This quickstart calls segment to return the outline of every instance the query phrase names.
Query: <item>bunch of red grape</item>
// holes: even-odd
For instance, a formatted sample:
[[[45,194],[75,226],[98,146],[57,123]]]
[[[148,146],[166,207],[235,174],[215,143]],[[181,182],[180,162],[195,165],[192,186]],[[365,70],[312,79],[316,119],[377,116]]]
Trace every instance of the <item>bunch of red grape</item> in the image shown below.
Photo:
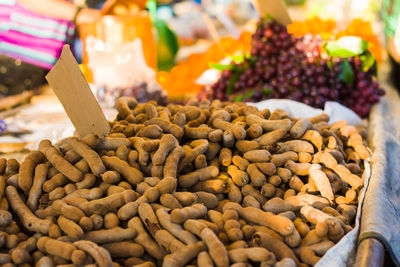
[[[323,108],[326,101],[337,101],[352,109],[361,117],[368,116],[371,106],[379,100],[379,96],[385,94],[375,79],[374,74],[376,66],[372,66],[369,70],[363,71],[359,57],[343,58],[333,58],[322,52],[322,40],[316,37],[308,36],[298,38],[288,33],[286,27],[280,25],[273,20],[259,22],[256,32],[252,35],[252,43],[251,56],[246,58],[240,63],[233,63],[225,68],[221,73],[220,79],[216,83],[205,89],[200,93],[199,98],[205,98],[235,101],[259,101],[264,99],[281,98],[296,100],[318,108]],[[353,77],[350,82],[345,82],[341,77],[343,66],[352,69]]]

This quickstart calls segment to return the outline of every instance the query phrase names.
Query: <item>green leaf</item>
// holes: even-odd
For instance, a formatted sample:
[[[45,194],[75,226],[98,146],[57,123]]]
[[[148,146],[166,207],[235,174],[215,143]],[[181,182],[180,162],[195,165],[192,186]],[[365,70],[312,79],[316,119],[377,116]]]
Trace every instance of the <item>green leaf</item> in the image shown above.
[[[239,95],[237,96],[236,96],[232,99],[234,103],[235,102],[242,102],[244,100],[244,96],[243,95]]]
[[[238,79],[241,73],[240,71],[235,71],[231,77],[228,84],[227,88],[226,93],[229,95],[233,93],[233,86],[234,84]]]
[[[215,63],[210,63],[210,67],[220,71],[227,70],[231,70],[233,69],[233,65],[227,65]]]
[[[272,89],[268,88],[263,88],[263,94],[267,95],[271,93],[272,91]]]
[[[250,67],[254,67],[255,63],[257,62],[257,58],[253,56],[250,56],[249,59],[249,65]]]
[[[232,61],[237,64],[244,62],[244,61],[246,57],[243,53],[242,55],[237,55],[231,56]]]
[[[233,99],[234,102],[237,102],[245,100],[243,99],[251,98],[253,95],[253,89],[246,91],[244,94],[235,96]]]
[[[245,92],[243,96],[244,96],[244,99],[249,98],[251,98],[253,95],[253,89],[250,89],[252,90],[247,90],[249,91]]]
[[[353,36],[344,36],[344,37],[337,39],[339,40],[332,41],[328,41],[324,46],[327,53],[327,54],[332,56],[333,57],[338,57],[342,58],[351,57],[355,56],[360,55],[366,51],[367,51],[368,47],[368,42],[367,42],[363,40],[359,37]]]
[[[266,13],[264,18],[264,22],[269,22],[269,21],[274,19],[272,15],[268,13]]]
[[[156,0],[149,0],[148,2],[147,0],[146,6],[149,11],[150,16],[152,21],[154,22],[157,18],[157,4]]]
[[[376,61],[374,57],[370,51],[368,49],[364,54],[360,55],[360,59],[362,64],[362,70],[365,72],[369,70],[372,66],[376,65]]]
[[[354,73],[353,69],[351,65],[348,61],[347,59],[343,59],[343,61],[341,65],[342,69],[340,75],[339,73],[339,78],[345,83],[349,85],[353,84],[354,78]]]

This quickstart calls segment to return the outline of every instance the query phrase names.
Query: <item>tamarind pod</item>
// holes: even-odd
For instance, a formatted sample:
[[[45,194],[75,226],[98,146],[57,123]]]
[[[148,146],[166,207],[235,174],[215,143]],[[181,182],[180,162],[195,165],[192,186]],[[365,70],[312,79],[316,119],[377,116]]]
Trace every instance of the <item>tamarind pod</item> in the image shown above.
[[[156,232],[154,237],[156,242],[167,251],[173,253],[185,246],[182,242],[178,240],[170,233],[166,230],[163,229]]]
[[[52,201],[63,198],[64,197],[66,193],[64,188],[63,187],[59,187],[50,192],[49,193],[48,197],[50,201]]]
[[[268,132],[279,129],[283,129],[287,131],[292,127],[292,123],[289,119],[275,120],[269,120],[263,119],[258,116],[254,114],[250,114],[246,116],[246,122],[248,125],[257,124],[261,125],[264,131]]]
[[[127,203],[130,202],[134,201],[137,197],[137,193],[135,191],[131,190],[125,190],[125,191],[108,196],[104,198],[93,200],[86,202],[84,206],[84,210],[87,211],[97,214],[105,215],[108,211],[118,208]]]
[[[275,109],[270,115],[268,119],[269,120],[279,120],[284,118],[288,118],[290,117],[289,113],[281,109]]]
[[[256,141],[260,144],[258,145],[265,146],[272,145],[276,143],[287,135],[287,130],[285,129],[277,129],[262,135],[256,139],[254,140]],[[252,124],[255,125],[257,124]]]
[[[259,143],[255,141],[245,140],[238,140],[235,145],[236,149],[244,153],[248,152],[259,148]]]
[[[162,128],[164,132],[168,134],[172,134],[175,138],[179,139],[182,138],[182,137],[184,133],[183,129],[181,128],[177,125],[159,118],[154,118],[144,122],[145,127],[146,126],[149,125],[153,125],[153,124],[157,125],[161,128]]]
[[[211,129],[213,130],[209,132],[208,137],[207,137],[210,142],[213,142],[218,143],[222,141],[223,135],[223,131],[219,129]]]
[[[33,211],[37,210],[38,201],[42,193],[42,187],[45,181],[46,181],[48,170],[48,166],[45,164],[40,164],[35,167],[35,169],[32,187],[30,189],[26,203],[29,208]]]
[[[82,177],[82,173],[75,167],[70,163],[62,157],[61,153],[53,146],[52,146],[50,141],[48,140],[42,140],[39,145],[39,151],[43,153],[46,157],[49,162],[58,170],[63,174],[69,179],[74,182],[76,182],[80,181]]]
[[[131,145],[131,143],[128,138],[124,137],[105,137],[100,139],[98,145],[97,143],[96,149],[97,151],[106,150],[117,150],[119,146],[125,145],[126,147],[130,147]]]
[[[306,140],[312,143],[318,150],[319,151],[321,151],[323,144],[323,139],[321,135],[318,131],[309,129],[309,130],[306,131],[301,138],[301,139]]]
[[[312,144],[306,141],[298,140],[291,140],[282,143],[278,143],[276,144],[280,145],[280,149],[278,149],[278,153],[281,153],[289,151],[293,151],[298,153],[303,152],[314,154],[314,148]]]
[[[222,148],[220,152],[219,159],[221,165],[225,166],[229,166],[231,164],[232,160],[232,151],[230,149],[226,148]]]
[[[77,250],[75,246],[68,242],[65,242],[54,239],[47,237],[40,237],[37,242],[37,246],[39,250],[48,254],[59,257],[66,260],[71,260],[72,254]]]
[[[201,237],[201,233],[203,229],[207,228],[207,226],[203,223],[198,220],[193,219],[189,219],[184,222],[184,230],[185,228],[188,232],[189,231],[199,237]]]
[[[251,195],[252,196],[262,205],[264,205],[267,200],[261,193],[260,190],[255,189],[253,186],[249,185],[245,185],[245,186],[241,188],[241,193],[242,191],[243,196]]]
[[[209,267],[213,267],[214,265],[212,260],[208,252],[204,251],[203,251],[199,253],[197,259],[197,265],[200,266]]]
[[[16,188],[10,185],[6,189],[6,195],[9,202],[13,210],[18,216],[20,219],[22,224],[27,230],[35,232],[39,232],[45,234],[47,234],[50,226],[52,222],[48,220],[44,220],[40,219],[34,215],[31,211],[25,204],[19,195]]]
[[[3,158],[0,158],[0,174],[2,177],[5,173],[7,163],[7,159]]]
[[[150,236],[146,231],[144,228],[142,223],[139,217],[134,217],[128,221],[128,228],[136,230],[137,234],[136,238],[133,240],[143,246],[146,252],[151,256],[159,260],[162,260],[166,254],[166,253]]]
[[[11,255],[8,253],[0,253],[0,264],[6,266],[6,264],[11,263],[12,259],[11,261]]]
[[[6,184],[6,178],[2,175],[0,175],[0,199],[2,199],[4,195]]]
[[[187,245],[196,243],[198,240],[193,234],[186,230],[184,230],[180,224],[176,224],[171,221],[171,216],[167,211],[165,208],[163,209],[159,209],[156,211],[156,215],[161,225],[173,235]]]
[[[54,265],[54,263],[52,259],[48,256],[45,256],[41,257],[37,262],[36,260],[35,267],[53,267]]]
[[[300,257],[301,259],[304,263],[309,264],[313,266],[317,264],[317,263],[320,259],[320,257],[316,256],[314,252],[310,249],[305,247],[301,248],[300,249]]]
[[[187,126],[192,127],[197,127],[202,124],[206,123],[208,118],[209,118],[210,114],[210,112],[208,110],[204,109],[202,110],[201,111],[200,116],[193,120],[188,120],[187,125]]]
[[[100,188],[97,187],[90,189],[77,189],[63,198],[67,201],[70,199],[77,198],[81,198],[89,200],[99,199],[103,194],[103,192]]]
[[[290,258],[295,261],[297,266],[301,266],[299,261],[295,254],[294,253],[285,243],[278,239],[273,237],[270,235],[264,232],[255,232],[257,233],[253,234],[252,241],[254,245],[258,246],[263,247],[275,254],[276,258],[279,260],[281,260],[285,258]]]
[[[187,119],[186,114],[182,111],[178,111],[178,112],[174,114],[172,121],[175,124],[183,128],[185,126]]]
[[[83,239],[85,240],[89,240],[95,243],[100,244],[118,242],[120,242],[124,240],[134,239],[138,234],[137,229],[131,228],[127,228],[125,229],[120,227],[116,227],[112,229],[99,230],[91,231],[84,234]]]
[[[290,134],[292,137],[293,138],[297,139],[304,135],[305,132],[313,128],[313,126],[310,120],[306,119],[300,119],[294,124],[290,130]]]
[[[261,172],[259,170],[255,164],[253,163],[251,164],[249,164],[247,168],[247,172],[253,185],[258,187],[261,186],[266,183],[266,179],[265,175]]]
[[[111,169],[117,171],[122,174],[125,178],[131,185],[135,185],[143,181],[143,176],[142,172],[141,172],[135,168],[129,166],[128,162],[123,161],[116,157],[112,157],[105,156],[101,157],[101,158],[106,167]]]
[[[218,201],[217,197],[213,194],[212,193],[204,192],[199,191],[199,192],[194,193],[198,196],[198,203],[200,203],[206,206],[208,210],[209,209],[213,209],[217,207],[218,205]]]
[[[298,231],[295,229],[292,234],[284,237],[285,242],[289,247],[293,248],[297,247],[300,243],[301,241],[301,237]]]
[[[261,135],[262,137],[263,130],[261,126],[257,124],[253,124],[246,130],[247,134],[251,139],[255,139],[260,137]]]
[[[275,154],[271,156],[271,162],[277,167],[283,166],[288,160],[298,161],[298,154],[295,152],[291,151],[287,151],[280,154]]]
[[[137,215],[138,208],[141,203],[148,202],[148,199],[144,195],[132,202],[129,202],[123,205],[118,211],[118,215],[119,219],[123,220],[127,220],[132,218],[133,216]],[[159,195],[159,193],[156,189],[157,195]]]
[[[294,206],[300,207],[308,205],[321,209],[326,206],[329,206],[329,201],[326,199],[322,197],[310,194],[304,193],[300,193],[294,196],[291,196],[285,199],[285,202],[290,204]]]
[[[231,130],[227,130],[223,132],[223,146],[226,147],[233,147],[233,146],[235,143],[235,139],[233,134]]]
[[[160,144],[160,140],[145,140],[147,141],[143,141],[141,145],[144,150],[148,152],[152,152],[157,150],[158,149]]]
[[[239,248],[233,249],[228,252],[229,257],[232,262],[248,262],[249,260],[253,262],[265,262],[269,264],[273,264],[276,262],[275,257],[275,255],[266,249],[262,247],[252,247],[250,248]]]
[[[184,130],[185,136],[186,137],[192,139],[207,139],[211,131],[213,131],[213,129],[208,127],[191,127],[185,126]]]
[[[148,138],[153,139],[161,137],[163,130],[157,125],[148,125],[139,130],[135,135],[135,136],[140,137],[144,137]]]
[[[232,157],[232,163],[240,169],[240,170],[245,171],[250,163],[245,159],[239,156],[236,155]]]
[[[164,163],[167,156],[169,152],[173,150],[179,143],[177,139],[172,135],[170,134],[166,134],[161,138],[159,147],[157,151],[153,154],[152,161],[153,165],[161,165]]]
[[[5,175],[9,177],[13,175],[18,173],[19,167],[20,167],[18,161],[16,159],[10,158],[12,159],[7,159],[6,167],[5,171]]]
[[[216,119],[220,119],[224,121],[231,121],[231,117],[230,113],[226,110],[222,109],[217,109],[219,110],[214,110],[211,115],[209,121],[212,122]]]
[[[324,122],[328,122],[330,118],[329,117],[326,113],[323,113],[321,114],[307,119],[313,124],[315,124],[322,121]]]
[[[182,187],[190,187],[196,184],[198,181],[202,181],[214,178],[218,175],[219,171],[218,168],[217,168],[213,166],[209,166],[211,167],[207,167],[194,171],[194,172],[179,176],[179,185]]]
[[[93,150],[86,144],[82,142],[75,138],[70,138],[64,141],[71,146],[73,150],[77,153],[86,161],[90,168],[92,172],[95,176],[101,176],[106,170],[104,165],[98,154]]]
[[[179,224],[184,222],[185,220],[190,219],[194,219],[198,218],[203,217],[205,216],[207,212],[207,208],[202,204],[194,204],[193,206],[185,207],[181,209],[175,209],[171,211],[171,221]]]
[[[201,169],[207,167],[208,163],[207,165],[207,159],[205,155],[203,154],[199,154],[201,155],[197,156],[194,162],[194,165],[195,169]]]
[[[113,264],[110,253],[105,249],[90,241],[85,240],[81,240],[73,243],[76,247],[88,253],[95,261],[99,267],[113,267]]]
[[[215,263],[217,267],[225,267],[229,266],[229,260],[227,251],[225,247],[212,230],[206,227],[201,232],[201,238],[208,248],[209,253],[211,257]]]
[[[0,210],[0,227],[5,227],[11,224],[12,220],[12,214],[9,212],[5,210]]]
[[[119,242],[116,242],[104,244],[101,246],[104,248],[109,252],[111,256],[117,258],[138,257],[142,257],[144,253],[144,250],[142,246],[138,244],[130,242],[131,241],[123,241]]]
[[[96,177],[91,173],[86,173],[83,177],[83,179],[79,182],[75,183],[76,188],[79,189],[91,188],[92,186],[96,181]]]
[[[289,169],[293,173],[297,175],[304,176],[309,174],[309,170],[311,166],[311,164],[309,163],[296,163],[293,161],[290,160],[286,162],[285,167],[285,168]]]
[[[49,180],[46,180],[43,184],[42,189],[43,187],[43,191],[47,193],[53,191],[55,188],[63,186],[68,183],[69,179],[62,173],[59,173],[55,175]]]
[[[309,170],[309,175],[310,179],[314,182],[317,188],[320,192],[322,196],[326,198],[332,203],[334,199],[334,196],[332,188],[330,184],[329,178],[327,176],[322,170],[321,166],[318,164],[312,164]]]
[[[210,179],[208,180],[199,182],[193,186],[189,188],[189,190],[194,192],[199,191],[204,191],[209,193],[218,194],[223,193],[227,191],[227,182],[220,179]]]
[[[238,203],[234,203],[230,202],[224,206],[224,210],[233,209],[237,211],[242,218],[250,222],[268,227],[276,231],[282,235],[285,236],[291,235],[295,229],[293,222],[287,218],[282,216],[276,215],[270,212],[266,212],[261,210],[257,208],[251,207],[242,208]]]
[[[171,209],[178,208],[182,208],[182,206],[176,198],[171,194],[164,194],[160,196],[160,202],[163,206]]]
[[[151,205],[149,204],[144,202],[139,205],[138,210],[138,214],[140,218],[150,234],[154,237],[156,232],[162,229],[155,214]]]
[[[58,217],[57,223],[62,231],[68,235],[70,237],[74,239],[81,239],[83,235],[83,231],[81,227],[73,221],[68,219],[61,215],[61,216]]]
[[[33,177],[35,168],[39,163],[43,162],[45,158],[43,154],[39,151],[31,151],[25,158],[22,162],[20,168],[18,180],[18,184],[19,186],[23,191],[27,193],[31,187],[33,182]]]
[[[360,188],[363,184],[363,182],[361,178],[356,175],[351,173],[344,165],[338,164],[333,169],[334,172],[344,181],[350,185],[355,189],[356,189]]]
[[[164,259],[162,267],[182,267],[184,266],[193,259],[201,252],[205,250],[205,247],[203,242],[197,242],[197,243],[185,246],[172,254],[168,257]]]
[[[271,156],[271,154],[266,150],[252,150],[245,153],[244,152],[243,158],[244,158],[250,162],[266,162],[270,160]]]
[[[232,177],[232,179],[237,186],[242,187],[247,184],[248,184],[249,180],[249,177],[247,173],[238,169],[235,165],[230,165],[227,170],[228,174]]]
[[[116,101],[116,108],[118,112],[118,116],[122,119],[124,119],[130,115],[132,115],[132,110],[136,107],[138,103],[136,99],[134,97],[122,96],[123,97],[119,97]]]

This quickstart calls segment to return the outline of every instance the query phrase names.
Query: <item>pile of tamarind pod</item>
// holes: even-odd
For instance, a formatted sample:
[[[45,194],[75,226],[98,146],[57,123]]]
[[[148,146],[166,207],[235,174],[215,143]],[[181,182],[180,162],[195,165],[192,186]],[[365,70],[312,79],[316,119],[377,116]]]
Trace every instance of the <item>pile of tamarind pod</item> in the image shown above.
[[[0,263],[4,266],[197,266],[312,266],[354,226],[359,193],[363,186],[363,160],[370,156],[364,143],[366,132],[364,128],[351,126],[342,121],[328,125],[328,116],[324,114],[308,119],[290,118],[285,111],[258,110],[244,104],[215,101],[191,102],[185,106],[178,105],[158,106],[152,102],[138,104],[134,97],[117,99],[118,117],[111,123],[113,132],[103,139],[91,134],[82,138],[70,137],[53,144],[48,140],[41,141],[36,151],[30,152],[20,165],[15,159],[0,159]]]

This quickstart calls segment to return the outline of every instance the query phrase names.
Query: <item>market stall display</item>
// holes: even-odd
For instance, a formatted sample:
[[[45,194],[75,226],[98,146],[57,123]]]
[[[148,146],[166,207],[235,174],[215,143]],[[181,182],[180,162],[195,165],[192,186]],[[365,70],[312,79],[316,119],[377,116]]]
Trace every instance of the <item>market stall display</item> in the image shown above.
[[[343,121],[328,126],[329,117],[322,115],[308,119],[296,119],[281,111],[258,110],[245,104],[214,101],[192,102],[186,106],[176,105],[158,106],[153,102],[138,104],[135,99],[125,97],[117,101],[118,116],[112,123],[112,134],[102,139],[91,134],[81,139],[71,137],[54,144],[46,139],[20,163],[14,160],[0,160],[2,177],[2,225],[7,254],[1,254],[3,262],[26,263],[85,264],[96,263],[101,266],[111,266],[114,262],[125,265],[146,264],[153,267],[156,261],[165,266],[182,266],[192,263],[214,262],[218,267],[249,262],[264,264],[316,264],[322,255],[352,229],[357,208],[358,196],[362,186],[363,159],[370,157],[364,142],[365,129],[348,125]]]
[[[259,22],[256,32],[252,35],[251,56],[243,55],[242,59],[233,62],[229,65],[214,65],[214,67],[222,71],[220,79],[210,87],[206,87],[200,94],[201,99],[216,98],[221,100],[242,101],[256,101],[272,98],[287,98],[302,102],[322,109],[326,101],[337,101],[351,108],[361,117],[368,116],[371,106],[379,101],[379,96],[384,94],[375,78],[376,66],[375,60],[368,48],[368,43],[360,38],[352,36],[346,36],[324,43],[319,39],[310,35],[298,38],[288,33],[286,27],[278,24],[271,17]]]

